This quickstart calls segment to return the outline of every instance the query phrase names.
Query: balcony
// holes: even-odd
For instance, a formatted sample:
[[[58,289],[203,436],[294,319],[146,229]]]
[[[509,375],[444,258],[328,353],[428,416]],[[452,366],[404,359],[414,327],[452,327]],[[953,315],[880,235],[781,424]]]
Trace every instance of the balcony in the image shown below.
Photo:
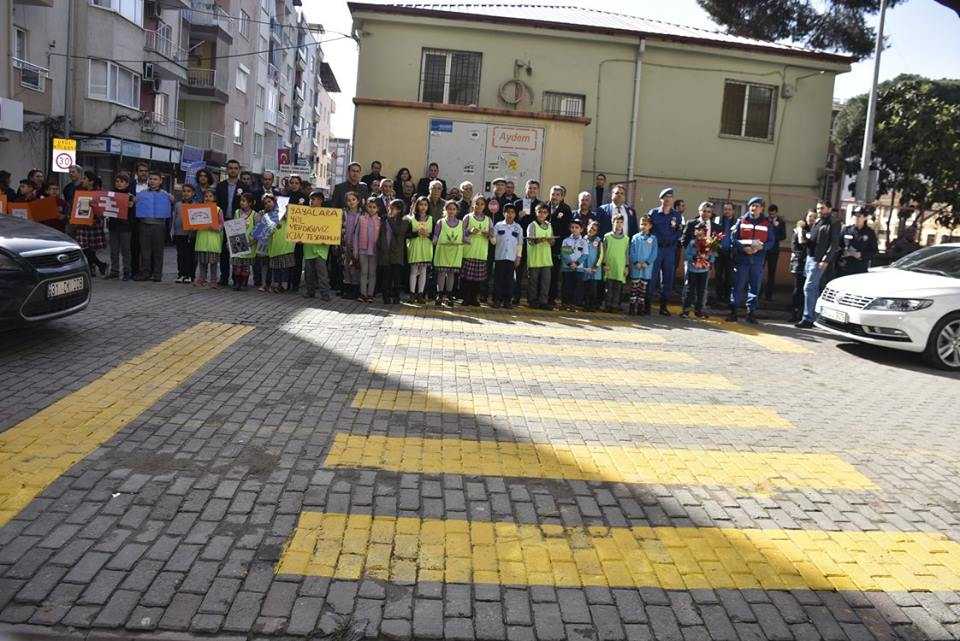
[[[166,115],[153,112],[145,112],[141,121],[141,127],[142,131],[180,140],[184,140],[184,125],[183,121],[168,118]]]
[[[191,9],[181,13],[191,25],[191,33],[207,31],[216,37],[220,37],[232,44],[235,26],[233,19],[224,9],[209,0],[191,0]]]
[[[184,66],[188,56],[187,51],[174,42],[167,36],[155,30],[145,30],[146,38],[145,50],[148,52],[157,53],[165,58],[178,64]]]
[[[13,72],[13,81],[11,85],[11,98],[23,103],[23,108],[26,113],[51,114],[52,106],[52,91],[47,91],[46,81],[49,75],[49,70],[25,60],[13,57],[10,62]]]
[[[294,95],[296,101],[302,104],[304,101],[304,89],[302,84],[296,86],[295,90]]]
[[[225,138],[222,134],[210,131],[192,130],[184,130],[184,144],[206,150],[210,150],[221,153],[225,153]]]
[[[187,71],[185,90],[186,98],[191,99],[207,100],[224,104],[229,100],[226,74],[217,69],[190,67]]]

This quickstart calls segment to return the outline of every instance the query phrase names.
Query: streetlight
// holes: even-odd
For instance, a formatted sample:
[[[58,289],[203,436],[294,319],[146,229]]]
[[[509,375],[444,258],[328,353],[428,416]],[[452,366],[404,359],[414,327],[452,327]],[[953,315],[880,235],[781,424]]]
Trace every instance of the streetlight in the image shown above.
[[[885,14],[887,6],[887,0],[881,0],[880,9],[880,14],[875,47],[873,80],[867,108],[865,131],[861,159],[861,166],[856,185],[856,200],[861,203],[867,202],[868,196],[873,200],[869,187],[871,170],[873,137],[875,126],[879,71],[883,41]]]

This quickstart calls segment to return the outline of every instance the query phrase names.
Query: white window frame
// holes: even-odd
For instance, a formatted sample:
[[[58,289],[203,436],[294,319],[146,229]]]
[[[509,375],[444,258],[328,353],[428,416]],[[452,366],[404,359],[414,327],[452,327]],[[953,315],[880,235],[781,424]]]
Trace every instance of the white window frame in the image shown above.
[[[88,95],[90,99],[108,102],[139,111],[140,107],[140,90],[141,76],[134,72],[111,61],[91,58],[88,62]],[[122,102],[119,93],[119,77],[121,72],[130,76],[136,104]],[[104,64],[106,83],[103,87],[103,92],[99,91],[99,84],[96,90],[92,84],[93,74],[93,66]]]
[[[263,110],[265,105],[266,88],[262,85],[258,83],[257,87],[256,102],[256,106],[258,110]]]
[[[721,105],[724,103],[726,90],[728,85],[742,85],[746,87],[744,94],[740,123],[740,134],[734,134],[723,131],[723,116],[721,107],[720,137],[763,142],[773,142],[775,138],[775,128],[778,110],[779,94],[779,87],[775,86],[730,79],[724,81],[723,93],[721,97]],[[767,129],[768,133],[766,137],[748,136],[746,131],[751,92],[754,88],[767,90],[771,92],[770,114]]]
[[[20,69],[20,87],[43,93],[45,89],[46,71],[31,63],[28,58],[29,50],[29,29],[14,25],[12,39],[12,49],[15,59],[12,63],[12,68]]]
[[[144,15],[144,0],[88,0],[88,3],[92,6],[115,13],[134,24],[142,28]]]
[[[167,125],[169,115],[170,95],[163,93],[158,93],[154,95],[154,101],[153,112],[155,117],[160,124]]]
[[[564,105],[569,101],[575,101],[579,103],[580,113],[575,115],[582,118],[586,112],[586,96],[582,94],[575,94],[567,92],[545,91],[542,97],[542,108],[544,112],[559,115],[572,115],[565,112]],[[546,108],[547,104],[551,99],[557,100],[559,109],[558,111],[552,111]]]
[[[242,145],[244,137],[244,123],[238,119],[234,119],[233,130],[233,143],[237,145]]]
[[[250,34],[251,17],[242,9],[240,8],[238,18],[238,32],[243,38],[249,40]]]
[[[250,73],[249,68],[242,64],[238,64],[235,83],[235,88],[245,94],[247,93],[247,88],[249,81]]]
[[[28,30],[19,26],[13,26],[13,49],[14,57],[24,61],[28,61]],[[18,45],[22,44],[22,51],[20,51]]]
[[[253,148],[252,152],[254,157],[262,157],[263,152],[264,138],[263,134],[254,133],[253,142]]]

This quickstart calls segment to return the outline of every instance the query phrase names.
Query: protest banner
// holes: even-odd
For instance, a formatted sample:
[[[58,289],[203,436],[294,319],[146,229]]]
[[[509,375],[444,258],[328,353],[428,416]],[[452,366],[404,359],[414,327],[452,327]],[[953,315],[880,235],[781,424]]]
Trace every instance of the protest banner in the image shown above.
[[[189,204],[184,203],[182,207],[182,226],[185,231],[216,230],[220,229],[220,223],[216,204],[195,203]]]
[[[6,215],[8,212],[8,200],[6,194],[0,194],[0,215]]]
[[[301,205],[288,205],[287,210],[287,239],[292,242],[299,242],[305,244],[337,245],[341,244],[342,218],[342,210],[337,208],[310,207]]]
[[[74,195],[71,211],[70,221],[71,225],[89,226],[94,224],[94,217],[95,213],[93,205],[93,201],[97,198],[99,192],[91,191],[76,191]]]
[[[130,195],[126,193],[109,191],[97,192],[98,196],[94,199],[93,204],[94,211],[100,214],[106,218],[114,218],[120,220],[127,220],[128,216]]]
[[[250,243],[246,232],[247,226],[247,221],[241,218],[224,221],[224,229],[227,239],[228,247],[231,259],[241,257],[245,258],[250,257]]]
[[[30,220],[36,222],[42,222],[59,218],[59,214],[58,199],[53,197],[47,197],[28,202],[9,202],[4,195],[0,199],[0,214],[8,215],[26,220]]]

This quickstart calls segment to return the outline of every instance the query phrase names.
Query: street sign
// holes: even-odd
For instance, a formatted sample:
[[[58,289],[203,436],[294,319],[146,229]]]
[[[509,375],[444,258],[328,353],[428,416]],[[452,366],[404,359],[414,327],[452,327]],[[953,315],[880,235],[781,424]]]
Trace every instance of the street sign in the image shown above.
[[[53,138],[52,145],[52,171],[59,173],[67,173],[70,167],[76,164],[77,141],[73,139],[59,138]]]

